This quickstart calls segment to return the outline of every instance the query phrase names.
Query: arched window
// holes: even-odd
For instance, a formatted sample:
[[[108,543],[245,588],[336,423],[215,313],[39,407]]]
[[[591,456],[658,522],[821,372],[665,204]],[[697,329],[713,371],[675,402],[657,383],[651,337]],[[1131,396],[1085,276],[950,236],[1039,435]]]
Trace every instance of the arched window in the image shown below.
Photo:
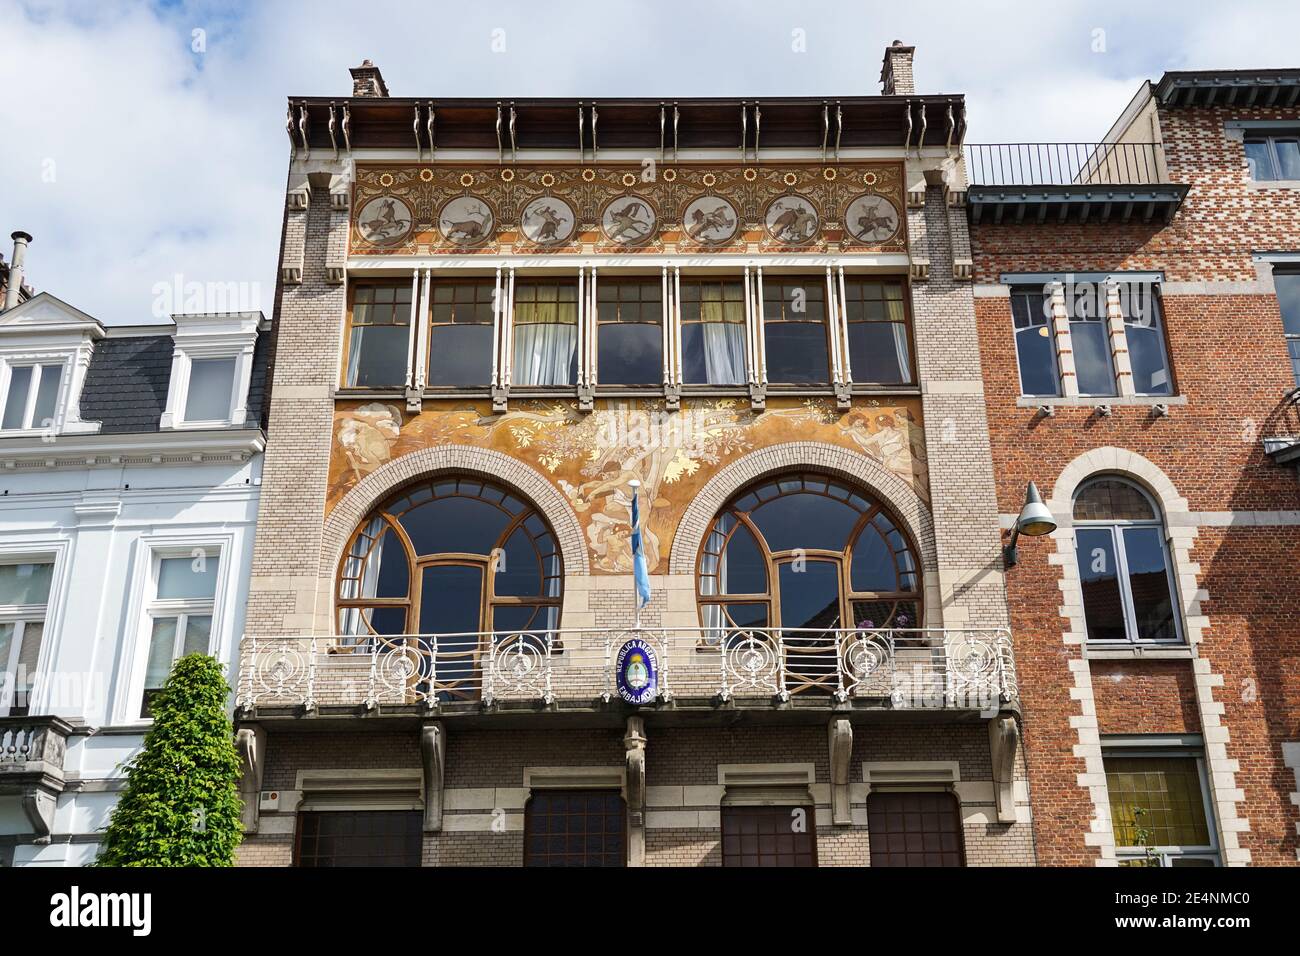
[[[1175,642],[1181,639],[1178,620],[1174,610],[1174,589],[1163,521],[1152,498],[1135,484],[1109,475],[1086,482],[1076,493],[1073,509],[1078,564],[1083,594],[1088,640],[1102,642]]]
[[[406,488],[367,518],[354,534],[340,564],[337,595],[338,631],[345,635],[465,634],[489,631],[515,632],[552,630],[558,627],[562,584],[562,562],[554,532],[534,507],[506,489],[479,479],[444,477]]]
[[[835,479],[816,474],[793,474],[763,481],[739,494],[716,517],[704,541],[699,561],[698,590],[702,621],[710,643],[721,643],[731,634],[749,629],[780,629],[783,644],[805,656],[835,652],[838,643],[826,632],[842,628],[918,628],[921,603],[919,572],[911,543],[879,502]],[[818,684],[834,670],[809,659],[798,666],[787,659],[787,670],[806,670],[807,684]]]

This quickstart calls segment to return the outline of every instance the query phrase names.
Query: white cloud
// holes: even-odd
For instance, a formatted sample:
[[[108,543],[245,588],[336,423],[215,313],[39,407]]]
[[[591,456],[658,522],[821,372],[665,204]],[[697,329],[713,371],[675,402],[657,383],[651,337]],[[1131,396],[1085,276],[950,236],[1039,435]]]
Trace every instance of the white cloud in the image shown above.
[[[262,309],[271,311],[288,151],[283,122],[285,97],[350,92],[347,68],[370,56],[380,65],[394,94],[439,96],[622,95],[850,95],[877,92],[881,51],[895,37],[917,46],[916,79],[923,92],[963,92],[968,96],[973,142],[1092,140],[1101,135],[1142,83],[1168,69],[1287,66],[1293,60],[1300,10],[1264,3],[986,3],[930,3],[913,7],[777,0],[445,3],[230,3],[184,0],[153,5],[107,0],[93,5],[61,0],[0,0],[6,51],[0,59],[0,180],[3,184],[0,228],[33,233],[28,272],[31,282],[111,322],[148,320],[155,286],[180,272],[188,281],[260,283]],[[191,53],[192,30],[206,30],[206,53]],[[795,31],[802,31],[805,51],[795,50]],[[1101,29],[1106,51],[1093,52]]]

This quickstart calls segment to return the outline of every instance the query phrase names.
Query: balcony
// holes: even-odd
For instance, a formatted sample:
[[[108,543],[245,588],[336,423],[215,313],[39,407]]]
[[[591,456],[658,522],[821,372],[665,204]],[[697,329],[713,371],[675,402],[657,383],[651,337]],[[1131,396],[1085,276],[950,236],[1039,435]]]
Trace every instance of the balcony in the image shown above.
[[[68,739],[73,730],[73,726],[56,716],[18,717],[0,717],[0,806],[4,805],[4,797],[16,797],[39,844],[49,841],[57,799],[64,787],[64,759]]]
[[[972,223],[1072,221],[1130,221],[1170,223],[1190,187],[1169,182],[1162,143],[1023,143],[966,145],[965,154],[969,185],[968,206]]]
[[[343,636],[246,636],[242,643],[236,708],[245,720],[360,715],[474,717],[489,721],[501,715],[535,713],[604,714],[615,717],[631,708],[620,696],[616,678],[618,653],[628,640],[643,640],[657,661],[657,693],[638,709],[664,713],[758,711],[824,712],[828,710],[993,713],[1015,705],[1018,697],[1010,634],[1006,628],[924,629],[674,629],[640,628],[367,637]]]

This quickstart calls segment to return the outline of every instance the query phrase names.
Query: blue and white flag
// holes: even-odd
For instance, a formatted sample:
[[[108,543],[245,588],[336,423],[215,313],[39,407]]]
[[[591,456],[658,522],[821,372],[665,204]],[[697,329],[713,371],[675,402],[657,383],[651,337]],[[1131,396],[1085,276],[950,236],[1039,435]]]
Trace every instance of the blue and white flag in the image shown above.
[[[634,566],[634,576],[637,595],[637,605],[638,610],[646,605],[650,600],[651,593],[646,562],[642,542],[640,523],[637,485],[632,486],[631,521],[632,527],[631,544]]]

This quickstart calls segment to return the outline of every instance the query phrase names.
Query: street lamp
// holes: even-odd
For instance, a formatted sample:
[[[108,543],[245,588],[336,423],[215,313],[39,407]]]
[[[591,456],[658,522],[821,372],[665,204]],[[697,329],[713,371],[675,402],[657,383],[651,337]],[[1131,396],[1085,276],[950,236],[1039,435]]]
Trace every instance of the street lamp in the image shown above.
[[[1004,547],[1004,561],[1009,568],[1018,564],[1017,539],[1021,533],[1033,537],[1049,534],[1057,528],[1056,522],[1042,500],[1035,484],[1031,481],[1027,485],[1025,501],[1017,520],[1010,543]]]

